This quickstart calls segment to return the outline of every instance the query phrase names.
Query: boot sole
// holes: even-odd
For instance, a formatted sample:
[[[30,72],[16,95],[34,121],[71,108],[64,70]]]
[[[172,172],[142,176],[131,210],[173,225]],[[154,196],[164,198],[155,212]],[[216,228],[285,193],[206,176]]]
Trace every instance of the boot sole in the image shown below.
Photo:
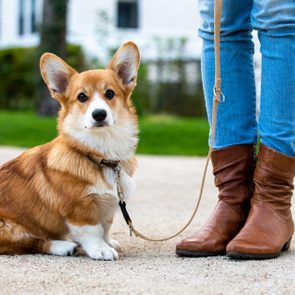
[[[284,245],[280,252],[279,253],[263,254],[251,254],[235,252],[229,252],[225,255],[228,257],[232,259],[241,260],[263,260],[277,258],[281,255],[281,253],[289,250],[291,243],[292,236]]]
[[[195,258],[202,257],[219,256],[225,256],[226,254],[226,252],[225,251],[221,252],[197,252],[186,250],[176,250],[176,254],[181,257],[188,257]]]
[[[228,252],[226,256],[232,259],[241,260],[262,260],[271,259],[279,257],[281,253],[269,254],[247,254],[236,252]]]

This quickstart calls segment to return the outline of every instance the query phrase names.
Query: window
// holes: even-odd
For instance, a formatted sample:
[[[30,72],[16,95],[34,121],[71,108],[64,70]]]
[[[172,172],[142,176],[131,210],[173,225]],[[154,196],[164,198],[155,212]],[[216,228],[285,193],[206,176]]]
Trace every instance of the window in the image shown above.
[[[18,34],[21,36],[27,34],[35,33],[37,31],[36,16],[36,0],[18,0],[19,6],[18,4],[19,9],[18,24]]]
[[[24,33],[24,10],[25,12],[24,7],[24,0],[19,0],[19,12],[18,27],[18,31],[19,35],[23,35]]]
[[[117,4],[117,27],[120,28],[138,28],[138,0],[119,0]]]
[[[33,33],[37,32],[36,17],[36,0],[31,0],[31,15],[30,28],[31,26],[30,30],[32,34]]]

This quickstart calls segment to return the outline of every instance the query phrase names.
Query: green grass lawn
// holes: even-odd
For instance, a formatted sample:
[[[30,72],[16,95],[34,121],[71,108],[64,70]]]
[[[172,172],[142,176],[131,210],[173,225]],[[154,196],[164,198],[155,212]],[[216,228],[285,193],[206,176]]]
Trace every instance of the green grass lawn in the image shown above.
[[[181,118],[177,117],[160,115],[153,115],[144,117],[140,119],[140,137],[138,153],[143,154],[176,155],[206,155],[208,148],[207,144],[208,126],[206,119]],[[56,136],[56,118],[42,118],[31,112],[20,112],[0,111],[0,145],[5,145],[25,147],[30,147],[48,142]]]

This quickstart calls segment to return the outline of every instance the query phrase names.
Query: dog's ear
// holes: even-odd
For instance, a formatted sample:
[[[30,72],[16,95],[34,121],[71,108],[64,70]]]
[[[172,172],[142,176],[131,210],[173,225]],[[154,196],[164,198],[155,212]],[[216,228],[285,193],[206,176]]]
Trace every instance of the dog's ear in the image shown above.
[[[73,68],[72,68],[60,58],[53,54],[49,53],[45,53],[41,56],[40,63],[40,67],[42,76],[49,89],[51,94],[54,99],[60,100],[64,97],[71,78],[76,72]]]
[[[130,91],[134,88],[136,84],[137,74],[140,62],[140,55],[139,50],[136,44],[130,41],[131,42],[124,43],[117,51],[109,64],[108,68],[115,72],[115,73],[121,82],[123,86]]]

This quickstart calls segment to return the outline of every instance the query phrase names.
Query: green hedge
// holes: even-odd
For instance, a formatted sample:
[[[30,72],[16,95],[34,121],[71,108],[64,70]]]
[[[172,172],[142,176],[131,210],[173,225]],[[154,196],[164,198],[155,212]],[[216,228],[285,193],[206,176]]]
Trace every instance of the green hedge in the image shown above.
[[[35,106],[35,97],[36,83],[37,79],[36,74],[40,74],[39,69],[38,71],[39,64],[36,57],[37,52],[36,48],[11,48],[0,50],[0,109],[33,109]],[[80,70],[85,68],[85,60],[83,52],[80,46],[74,45],[68,45],[68,56],[67,61],[76,69]]]
[[[141,63],[138,74],[137,85],[132,96],[134,103],[139,114],[166,114],[190,117],[204,117],[206,116],[200,70],[200,60],[174,60],[170,61],[156,60],[147,62],[145,61]]]
[[[200,67],[198,59],[191,61],[158,61],[142,62],[138,74],[137,85],[132,96],[132,99],[139,115],[154,114],[154,113],[178,115],[182,116],[205,117],[205,110],[202,87],[200,80]],[[40,78],[39,63],[39,59],[36,48],[12,48],[0,50],[0,109],[21,110],[31,110],[36,109],[36,96],[37,82]],[[97,67],[97,63],[89,62],[90,66],[86,64],[84,54],[80,46],[74,45],[68,45],[68,55],[66,59],[67,63],[79,71],[86,70],[90,68]],[[195,74],[192,74],[186,70],[188,63],[191,68],[195,68]],[[157,79],[149,79],[151,72],[156,73]],[[176,77],[172,82],[167,77]]]

